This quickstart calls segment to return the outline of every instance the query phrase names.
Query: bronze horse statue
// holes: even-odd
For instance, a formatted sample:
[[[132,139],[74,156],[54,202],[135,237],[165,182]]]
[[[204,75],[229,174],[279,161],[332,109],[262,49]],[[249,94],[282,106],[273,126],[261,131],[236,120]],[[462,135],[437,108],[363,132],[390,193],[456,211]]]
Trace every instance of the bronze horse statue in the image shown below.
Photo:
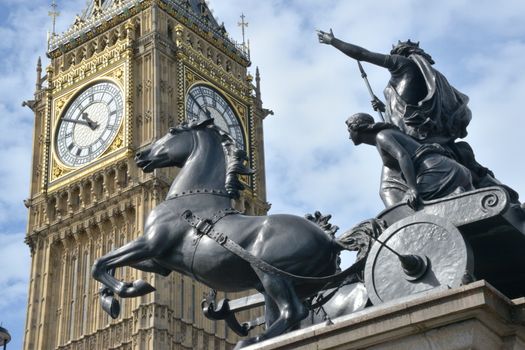
[[[98,259],[93,265],[92,276],[104,285],[100,291],[102,307],[114,318],[118,317],[120,308],[114,294],[124,298],[142,296],[156,289],[141,279],[129,283],[117,280],[113,275],[116,268],[126,266],[167,276],[172,270],[189,276],[216,290],[235,292],[254,289],[264,294],[266,329],[260,336],[239,342],[238,347],[261,341],[283,333],[297,324],[309,314],[302,300],[313,295],[332,281],[336,271],[338,255],[345,245],[314,223],[304,218],[290,215],[247,216],[231,209],[231,202],[244,187],[237,176],[253,173],[244,163],[246,159],[244,151],[238,149],[230,136],[214,125],[212,118],[199,122],[190,122],[171,128],[167,134],[136,155],[137,165],[146,173],[158,168],[175,166],[181,169],[170,188],[166,200],[152,210],[146,221],[143,235]]]

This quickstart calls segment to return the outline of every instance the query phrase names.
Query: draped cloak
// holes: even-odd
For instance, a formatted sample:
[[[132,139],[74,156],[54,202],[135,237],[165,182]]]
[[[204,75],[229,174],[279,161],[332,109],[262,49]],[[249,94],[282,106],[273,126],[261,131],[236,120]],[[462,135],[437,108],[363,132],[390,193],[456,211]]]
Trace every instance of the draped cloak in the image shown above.
[[[428,93],[425,98],[416,105],[412,105],[403,100],[393,86],[389,83],[384,91],[386,102],[386,121],[395,125],[404,133],[423,142],[427,139],[438,138],[446,142],[465,137],[467,133],[466,129],[471,119],[471,112],[467,105],[469,100],[468,96],[460,92],[450,85],[446,78],[438,71],[434,69],[428,61],[420,55],[414,54],[409,57],[418,67],[424,77]]]

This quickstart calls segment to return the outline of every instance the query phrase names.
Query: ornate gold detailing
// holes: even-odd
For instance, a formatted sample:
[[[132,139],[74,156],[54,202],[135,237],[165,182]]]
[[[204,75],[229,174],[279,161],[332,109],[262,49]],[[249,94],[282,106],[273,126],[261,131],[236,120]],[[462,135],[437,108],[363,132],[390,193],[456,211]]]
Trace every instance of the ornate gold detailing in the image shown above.
[[[260,132],[263,130],[261,125],[261,131],[256,129],[255,120],[253,113],[253,109],[251,109],[250,112],[246,117],[249,121],[248,138],[249,136],[250,141],[249,143],[251,146],[249,150],[250,165],[255,172],[248,180],[249,180],[248,184],[252,190],[255,196],[257,195],[259,182],[259,172],[264,171],[264,169],[259,169],[258,166],[259,165],[258,158],[259,152],[263,152],[263,150],[258,149],[259,145],[257,138],[257,133],[261,138]]]
[[[183,62],[179,59],[176,64],[177,64],[177,115],[178,123],[182,123],[185,119],[185,98],[184,94],[185,94],[184,72],[185,70]]]
[[[72,67],[65,72],[58,75],[53,82],[53,93],[55,94],[69,87],[74,85],[83,80],[111,66],[127,57],[128,45],[126,41],[113,45],[115,46],[108,50],[94,54],[91,58],[87,60],[81,65],[77,67]]]
[[[52,161],[51,173],[50,175],[51,179],[49,184],[48,193],[52,192],[77,183],[82,180],[105,169],[111,168],[121,160],[132,157],[130,151],[126,152],[124,148],[121,146],[112,151],[107,150],[103,155],[86,167],[78,169],[69,169],[59,165],[56,161]],[[119,133],[121,141],[123,136]]]
[[[63,168],[61,168],[57,166],[57,167],[54,168],[53,173],[53,177],[56,178],[60,177],[64,172]]]
[[[63,109],[71,98],[75,92],[71,92],[56,99],[55,105],[54,108],[54,120],[56,121],[62,112]]]
[[[125,85],[124,78],[124,72],[123,67],[120,67],[110,72],[108,72],[107,76],[109,77],[113,77],[116,80],[123,86]]]
[[[240,115],[244,116],[246,119],[246,108],[241,104],[237,102],[234,102],[234,106]]]
[[[193,84],[196,80],[196,78],[194,74],[190,71],[187,71],[186,74],[186,82],[187,86],[189,86]]]
[[[180,24],[176,25],[174,29],[174,38],[178,49],[176,55],[178,67],[177,93],[178,97],[177,108],[179,123],[185,119],[185,108],[184,103],[188,89],[196,83],[201,81],[208,83],[221,91],[225,96],[229,96],[230,102],[240,118],[243,129],[246,136],[248,150],[252,148],[249,126],[248,106],[252,104],[251,85],[245,78],[245,70],[249,63],[235,53],[225,49],[225,43],[219,38],[214,37],[212,33],[203,31],[195,25],[181,21],[186,27]]]
[[[108,11],[97,14],[95,9],[95,15],[90,18],[77,20],[65,33],[50,40],[50,50],[49,55],[53,58],[59,57],[65,53],[78,47],[105,31],[109,28],[113,28],[128,20],[150,5],[151,1],[144,1],[126,0],[124,1],[114,1],[115,5],[118,2],[118,4]],[[123,9],[119,9],[122,4]]]
[[[234,43],[227,35],[217,35],[210,30],[202,27],[191,20],[180,11],[173,7],[168,5],[163,1],[157,1],[158,6],[175,18],[184,25],[179,24],[175,27],[176,41],[177,47],[181,47],[183,42],[182,37],[182,32],[185,26],[192,29],[195,32],[202,38],[207,38],[205,39],[221,51],[221,53],[227,56],[238,63],[244,65],[249,65],[249,52],[247,52],[246,47],[241,44]]]
[[[130,31],[134,30],[134,26],[132,22],[129,19],[124,26],[125,30],[129,32]]]
[[[51,181],[53,181],[71,172],[71,170],[61,166],[54,161],[52,162],[52,166]]]
[[[175,26],[175,31],[176,41],[175,39],[176,45],[178,48],[182,47],[183,40],[182,36],[184,28],[182,25],[179,24]]]
[[[231,95],[235,96],[242,100],[244,103],[249,104],[251,99],[250,90],[250,85],[234,76],[231,72],[227,72],[222,66],[218,66],[212,59],[207,57],[187,44],[183,44],[183,49],[177,52],[181,55],[178,58],[183,62],[186,67],[191,68],[188,75],[188,69],[185,73],[185,80],[186,84],[190,84],[198,79],[196,72],[199,72],[202,76],[206,76],[208,80],[218,87],[226,91]]]
[[[132,113],[132,104],[130,100],[132,93],[130,92],[131,76],[131,60],[128,59],[123,62],[106,69],[106,72],[92,79],[75,82],[65,91],[59,94],[55,93],[53,107],[54,118],[51,122],[52,128],[56,129],[59,117],[68,104],[77,94],[97,80],[106,79],[113,81],[122,88],[125,98],[125,103],[124,116],[119,130],[113,142],[103,154],[86,167],[78,168],[69,168],[64,166],[57,160],[53,146],[49,147],[50,151],[53,156],[50,161],[50,188],[55,189],[70,184],[79,178],[108,165],[108,162],[112,162],[132,156],[130,152],[121,152],[124,148],[131,144],[130,126],[129,125]],[[110,51],[107,55],[99,55],[95,61],[88,61],[78,69],[88,69],[94,66],[106,57],[112,57]],[[67,82],[67,76],[71,76],[71,72],[67,72],[56,78]],[[55,136],[51,134],[47,139],[53,144]],[[89,71],[89,75],[93,74],[98,71],[94,70],[93,72]]]
[[[115,138],[115,139],[111,145],[108,149],[104,154],[103,156],[106,154],[110,153],[120,148],[123,144],[123,130],[122,126]]]

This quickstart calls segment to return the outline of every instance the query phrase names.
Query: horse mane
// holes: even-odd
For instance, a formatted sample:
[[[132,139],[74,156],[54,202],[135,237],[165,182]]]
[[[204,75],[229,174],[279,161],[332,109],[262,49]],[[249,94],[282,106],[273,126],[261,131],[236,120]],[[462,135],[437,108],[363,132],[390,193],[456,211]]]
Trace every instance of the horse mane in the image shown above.
[[[245,187],[242,183],[239,178],[240,175],[252,175],[256,172],[245,164],[248,159],[246,152],[243,150],[238,148],[233,138],[226,132],[213,123],[213,119],[207,119],[203,121],[197,121],[193,120],[189,122],[184,122],[173,129],[181,131],[206,128],[211,129],[218,133],[221,138],[221,143],[224,151],[226,164],[226,174],[225,187],[228,194],[235,199],[239,198],[241,192]]]

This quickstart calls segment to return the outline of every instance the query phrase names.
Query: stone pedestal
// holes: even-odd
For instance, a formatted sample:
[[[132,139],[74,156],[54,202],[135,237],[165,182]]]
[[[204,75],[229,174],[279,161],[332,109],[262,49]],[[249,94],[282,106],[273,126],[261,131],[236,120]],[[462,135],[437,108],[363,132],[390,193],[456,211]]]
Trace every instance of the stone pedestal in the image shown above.
[[[510,350],[525,349],[525,298],[510,300],[496,290],[485,281],[479,281],[456,289],[435,290],[400,299],[332,320],[332,325],[323,324],[292,332],[244,349],[248,350],[291,349],[345,349],[404,350],[413,349],[422,350],[499,349]]]

